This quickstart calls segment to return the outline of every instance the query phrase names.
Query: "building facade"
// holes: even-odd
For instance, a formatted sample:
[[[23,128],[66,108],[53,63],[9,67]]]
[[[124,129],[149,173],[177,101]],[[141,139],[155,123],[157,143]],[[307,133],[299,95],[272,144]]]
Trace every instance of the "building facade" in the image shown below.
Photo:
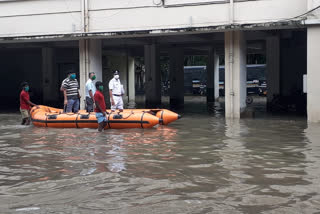
[[[27,79],[36,84],[35,90],[45,103],[55,103],[60,96],[57,90],[66,70],[75,69],[79,74],[82,94],[84,91],[83,87],[89,72],[95,71],[99,80],[106,82],[111,78],[110,70],[119,69],[126,87],[128,100],[135,100],[134,83],[135,56],[143,56],[146,74],[146,105],[157,106],[161,101],[161,94],[159,56],[166,53],[170,58],[170,74],[171,82],[170,103],[183,103],[183,56],[187,54],[207,53],[209,58],[207,84],[208,102],[215,99],[219,57],[225,57],[225,73],[226,97],[225,110],[227,118],[239,118],[246,107],[246,55],[250,52],[264,52],[267,57],[267,68],[268,102],[272,101],[273,96],[291,94],[293,89],[302,89],[303,74],[307,74],[307,106],[308,120],[314,122],[320,121],[320,109],[317,105],[320,99],[320,88],[318,83],[320,76],[318,71],[320,43],[320,0],[151,0],[43,0],[39,1],[33,0],[26,1],[18,0],[0,0],[0,61],[1,71],[12,85],[5,85],[3,89],[17,86],[19,81]],[[16,94],[7,92],[2,94],[10,100]]]

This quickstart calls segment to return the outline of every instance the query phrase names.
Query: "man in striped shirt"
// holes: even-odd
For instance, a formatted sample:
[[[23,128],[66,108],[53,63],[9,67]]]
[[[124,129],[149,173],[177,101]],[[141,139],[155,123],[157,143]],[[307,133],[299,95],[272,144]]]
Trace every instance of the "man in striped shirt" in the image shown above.
[[[60,90],[62,93],[64,97],[64,90],[63,86],[66,80],[70,78],[70,73],[71,75],[70,71],[67,76],[62,82],[60,89]],[[66,112],[67,103],[64,102],[64,103],[63,113],[67,113]]]
[[[81,97],[79,91],[79,86],[78,82],[76,78],[76,74],[73,72],[69,74],[69,78],[65,79],[62,84],[63,91],[64,95],[64,105],[66,105],[66,113],[72,112],[76,113],[79,111],[80,103],[79,101]]]

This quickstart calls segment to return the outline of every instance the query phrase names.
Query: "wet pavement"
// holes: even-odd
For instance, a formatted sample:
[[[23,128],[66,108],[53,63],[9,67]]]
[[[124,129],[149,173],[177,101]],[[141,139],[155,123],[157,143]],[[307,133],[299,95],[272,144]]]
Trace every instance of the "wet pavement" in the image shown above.
[[[235,121],[226,120],[218,114],[185,111],[182,119],[167,126],[161,126],[151,129],[106,130],[102,134],[92,129],[60,129],[19,126],[20,114],[0,114],[0,213],[140,213],[293,213],[320,213],[320,124],[308,124],[304,118],[294,117],[265,117]],[[205,108],[197,105],[197,109]]]

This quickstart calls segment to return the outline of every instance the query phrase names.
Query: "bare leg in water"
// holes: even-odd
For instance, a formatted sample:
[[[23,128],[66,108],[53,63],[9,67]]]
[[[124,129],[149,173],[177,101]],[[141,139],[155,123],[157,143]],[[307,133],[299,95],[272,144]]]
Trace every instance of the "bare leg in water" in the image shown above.
[[[25,125],[27,121],[28,118],[23,118],[21,124],[21,125]]]
[[[26,118],[26,122],[25,125],[30,125],[30,118]]]
[[[104,121],[98,124],[98,131],[101,132],[107,124],[107,121]]]

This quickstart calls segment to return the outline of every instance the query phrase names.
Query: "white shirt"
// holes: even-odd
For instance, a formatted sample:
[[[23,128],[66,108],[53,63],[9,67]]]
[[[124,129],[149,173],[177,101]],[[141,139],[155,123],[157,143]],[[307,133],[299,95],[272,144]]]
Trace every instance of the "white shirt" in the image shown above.
[[[86,97],[87,97],[91,98],[89,92],[91,90],[93,97],[96,91],[96,88],[93,83],[93,81],[89,78],[87,82],[86,81],[86,86],[85,91]]]
[[[118,80],[114,78],[110,80],[109,83],[109,90],[112,90],[112,94],[119,95],[125,94],[124,93],[123,86],[120,81],[120,79],[118,79]]]

